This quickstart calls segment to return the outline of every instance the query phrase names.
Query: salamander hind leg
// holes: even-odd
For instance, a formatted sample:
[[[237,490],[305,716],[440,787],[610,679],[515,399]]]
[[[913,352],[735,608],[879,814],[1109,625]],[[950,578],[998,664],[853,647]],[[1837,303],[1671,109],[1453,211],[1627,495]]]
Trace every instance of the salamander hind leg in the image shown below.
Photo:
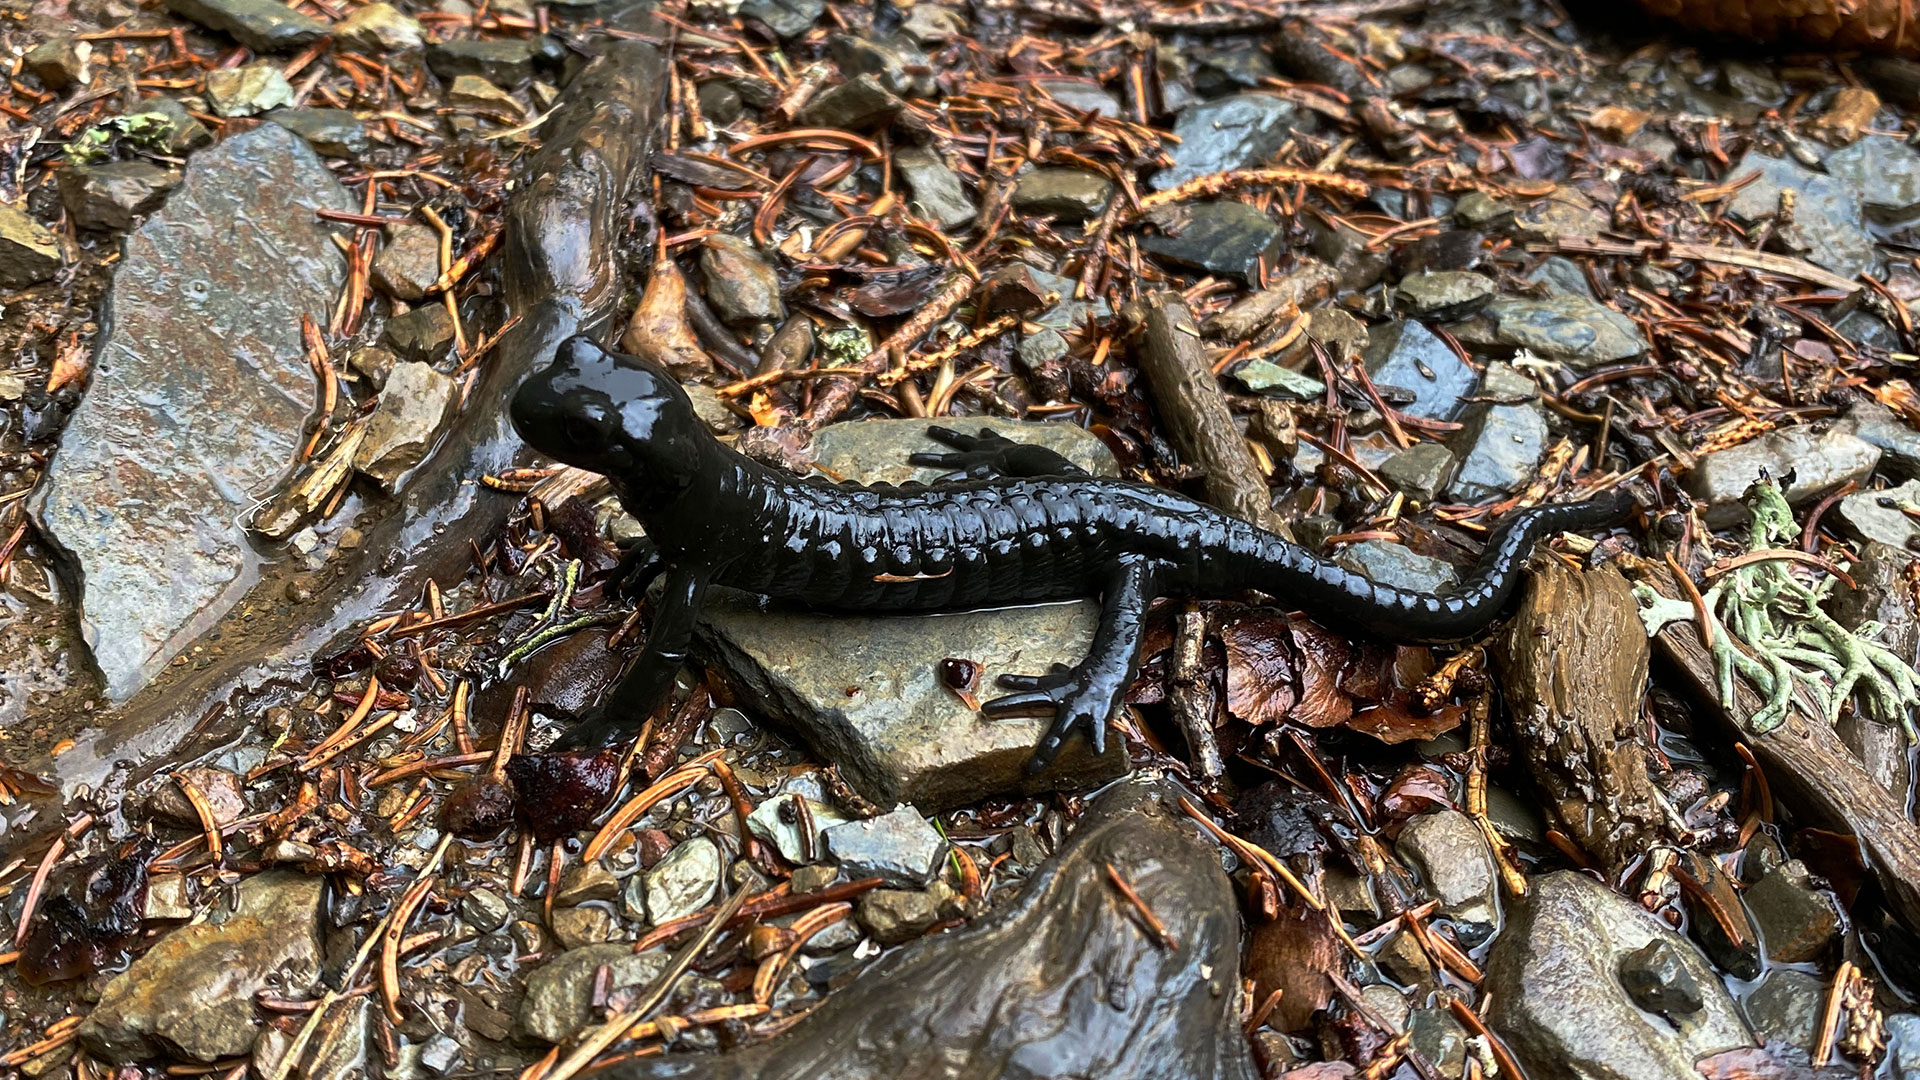
[[[1035,774],[1048,766],[1076,730],[1085,733],[1096,756],[1105,752],[1106,722],[1136,674],[1144,613],[1155,593],[1156,565],[1142,557],[1128,557],[1119,564],[1103,596],[1103,614],[1088,655],[1078,666],[1055,665],[1046,675],[1002,674],[998,684],[1014,692],[983,704],[982,712],[993,718],[1052,714],[1052,721],[1028,760],[1027,771]]]
[[[1068,475],[1085,475],[1085,471],[1057,452],[1040,446],[1012,441],[984,427],[975,436],[949,428],[934,426],[926,429],[929,436],[953,448],[955,452],[911,454],[908,458],[908,464],[953,470],[947,479],[984,479],[998,476],[1019,478]]]

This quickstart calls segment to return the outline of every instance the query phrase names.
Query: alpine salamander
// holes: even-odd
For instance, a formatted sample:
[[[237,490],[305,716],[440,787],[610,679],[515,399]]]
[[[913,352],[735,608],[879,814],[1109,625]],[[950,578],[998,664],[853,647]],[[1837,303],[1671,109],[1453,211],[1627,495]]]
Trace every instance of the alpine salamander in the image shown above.
[[[554,459],[605,475],[625,508],[643,524],[649,544],[630,555],[626,588],[633,593],[664,577],[650,636],[626,679],[562,739],[562,749],[598,749],[632,737],[672,687],[708,588],[719,585],[831,612],[933,612],[1098,596],[1104,608],[1089,654],[1079,665],[1042,674],[1000,676],[1008,694],[983,704],[987,716],[1053,715],[1028,767],[1044,769],[1075,729],[1103,749],[1107,718],[1137,673],[1144,612],[1158,595],[1221,597],[1256,589],[1340,629],[1406,642],[1440,642],[1474,635],[1498,616],[1515,592],[1525,561],[1541,535],[1612,524],[1632,508],[1628,498],[1529,509],[1513,515],[1491,536],[1480,563],[1453,594],[1432,595],[1375,582],[1217,509],[1152,485],[1091,476],[1047,449],[934,428],[954,452],[912,455],[911,463],[955,470],[940,483],[862,486],[794,476],[752,461],[712,437],[674,377],[644,359],[612,353],[582,335],[560,345],[553,365],[529,377],[512,400],[511,419],[526,443]]]

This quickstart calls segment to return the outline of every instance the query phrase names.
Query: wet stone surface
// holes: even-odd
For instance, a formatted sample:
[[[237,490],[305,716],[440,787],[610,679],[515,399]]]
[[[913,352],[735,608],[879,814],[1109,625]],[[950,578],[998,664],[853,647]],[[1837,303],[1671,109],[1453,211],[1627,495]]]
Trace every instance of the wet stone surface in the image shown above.
[[[1461,461],[1448,490],[1462,500],[1473,501],[1510,492],[1533,478],[1535,468],[1546,452],[1549,434],[1544,407],[1538,403],[1534,384],[1507,364],[1489,364],[1478,395],[1498,403],[1477,404],[1464,418],[1465,428],[1454,436],[1453,445],[1460,454]]]
[[[1920,509],[1920,481],[1910,481],[1905,484],[1885,490],[1861,492],[1841,499],[1834,509],[1835,520],[1859,539],[1877,542],[1904,549],[1920,534],[1920,525],[1901,508],[1903,504]]]
[[[267,115],[267,119],[286,127],[307,141],[318,152],[332,157],[353,158],[365,152],[373,145],[359,117],[350,110],[327,108],[289,108],[275,110]]]
[[[237,907],[222,921],[196,923],[171,931],[106,987],[99,1002],[80,1029],[79,1038],[91,1052],[113,1063],[130,1063],[173,1050],[199,1063],[247,1054],[261,1023],[252,995],[271,986],[276,993],[293,998],[310,988],[318,976],[321,953],[318,918],[324,879],[277,870],[247,878],[238,887]]]
[[[1706,961],[1649,913],[1576,872],[1560,871],[1531,879],[1531,894],[1517,905],[1489,954],[1486,985],[1494,999],[1488,1023],[1502,1036],[1529,1074],[1563,1076],[1586,1080],[1632,1077],[1648,1080],[1698,1080],[1694,1061],[1712,1053],[1754,1044],[1730,996]],[[1618,973],[1622,959],[1657,940],[1666,942],[1700,992],[1701,1008],[1681,1027],[1643,1009],[1619,982]]]
[[[880,817],[844,823],[826,831],[824,837],[827,852],[855,879],[878,875],[892,885],[918,889],[930,884],[942,864],[947,842],[912,805],[903,805]]]
[[[1515,348],[1526,349],[1543,358],[1562,361],[1583,368],[1627,359],[1645,353],[1648,344],[1631,318],[1595,301],[1570,296],[1544,301],[1504,299],[1493,302],[1485,310],[1495,328],[1496,340]]]
[[[273,0],[165,0],[167,9],[210,29],[225,32],[244,45],[258,52],[269,53],[293,50],[313,43],[328,33],[328,24]]]
[[[1418,554],[1402,544],[1380,540],[1365,540],[1342,549],[1337,561],[1349,568],[1355,570],[1380,583],[1421,592],[1444,591],[1457,581],[1457,574],[1453,567],[1443,561]]]
[[[1140,246],[1156,255],[1213,273],[1231,275],[1246,281],[1257,280],[1260,265],[1275,266],[1285,247],[1285,233],[1271,218],[1243,202],[1207,202],[1172,208],[1154,219],[1162,224],[1162,232],[1145,237]]]
[[[77,559],[85,580],[83,608],[110,697],[129,696],[180,647],[175,634],[218,616],[253,581],[253,555],[236,521],[293,460],[315,390],[299,336],[302,313],[325,320],[344,276],[344,264],[313,213],[319,207],[350,211],[357,205],[305,144],[280,127],[265,124],[195,156],[167,204],[129,237],[108,307],[109,334],[101,344],[89,391],[71,418],[37,505],[48,531]]]
[[[63,261],[58,239],[52,232],[19,209],[8,205],[0,205],[0,286],[19,288],[50,279],[60,270]]]
[[[1154,175],[1150,183],[1155,190],[1165,190],[1201,176],[1262,165],[1284,145],[1301,112],[1293,103],[1268,94],[1249,93],[1233,95],[1183,109],[1173,128],[1180,142],[1172,148],[1173,165]]]
[[[1133,779],[1100,795],[1059,852],[1031,877],[1020,897],[994,918],[921,941],[879,961],[783,1036],[718,1057],[652,1058],[620,1074],[628,1080],[781,1080],[952,1075],[955,1062],[993,1062],[993,1074],[1047,1080],[1107,1076],[1149,1080],[1253,1080],[1257,1075],[1238,1025],[1239,922],[1232,883],[1220,869],[1216,849],[1186,826],[1166,789]],[[1163,950],[1140,927],[1129,906],[1115,901],[1108,865],[1125,877],[1181,947]]]
[[[1450,420],[1458,410],[1460,398],[1472,392],[1478,376],[1450,347],[1421,322],[1404,320],[1374,326],[1369,331],[1365,353],[1367,372],[1377,387],[1394,387],[1414,393],[1414,401],[1396,406],[1401,412],[1420,418]]]
[[[1782,191],[1791,189],[1797,193],[1793,227],[1777,238],[1779,243],[1824,268],[1848,277],[1875,269],[1880,260],[1865,226],[1865,211],[1853,184],[1811,170],[1795,162],[1749,151],[1730,171],[1730,175],[1743,177],[1757,170],[1760,178],[1742,188],[1727,204],[1728,212],[1743,220],[1754,221],[1777,212]]]
[[[1496,284],[1484,275],[1465,271],[1431,271],[1409,275],[1401,281],[1395,293],[1395,303],[1398,310],[1412,317],[1452,320],[1468,317],[1484,307],[1495,296]]]
[[[1866,136],[1830,154],[1823,163],[1825,170],[1835,178],[1851,186],[1858,195],[1869,217],[1876,223],[1890,227],[1909,225],[1920,219],[1920,151],[1899,139],[1883,136]]]
[[[1097,759],[1076,739],[1052,769],[1027,778],[1023,765],[1047,722],[1038,719],[988,720],[970,709],[939,679],[940,661],[952,657],[982,663],[981,697],[992,697],[992,679],[1001,672],[1046,671],[1053,662],[1078,663],[1090,642],[1097,609],[1091,601],[929,616],[833,617],[776,609],[765,611],[738,593],[711,600],[701,630],[702,644],[729,678],[768,716],[785,720],[863,795],[885,806],[904,800],[930,812],[1005,793],[1084,785],[1126,770],[1117,740],[1110,740],[1107,755]],[[906,465],[909,453],[942,449],[923,434],[926,421],[864,421],[828,427],[815,438],[817,461],[838,475],[868,483],[936,480],[940,472]],[[1111,475],[1112,461],[1098,438],[1080,428],[969,419],[961,427],[985,426],[1016,440],[1048,446],[1093,472]]]
[[[894,163],[911,191],[910,206],[918,213],[948,229],[962,228],[974,220],[977,210],[965,189],[960,176],[931,150],[908,148],[896,153]]]
[[[72,167],[61,171],[59,183],[62,200],[77,227],[99,230],[128,229],[137,218],[156,209],[182,177],[178,171],[143,161],[127,161]]]
[[[1682,482],[1692,494],[1710,504],[1705,516],[1709,524],[1719,528],[1745,519],[1740,497],[1764,472],[1783,481],[1791,474],[1792,480],[1785,492],[1790,503],[1800,505],[1850,480],[1864,482],[1879,459],[1880,450],[1839,427],[1821,434],[1808,427],[1795,427],[1762,436],[1744,444],[1704,456]]]

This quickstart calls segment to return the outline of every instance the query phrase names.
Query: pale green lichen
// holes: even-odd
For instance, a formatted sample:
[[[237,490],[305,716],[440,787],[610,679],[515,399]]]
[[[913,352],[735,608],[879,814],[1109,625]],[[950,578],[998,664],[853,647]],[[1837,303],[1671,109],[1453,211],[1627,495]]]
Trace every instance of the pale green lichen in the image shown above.
[[[1788,714],[1795,681],[1807,689],[1830,723],[1838,719],[1841,709],[1858,692],[1863,713],[1874,720],[1902,726],[1910,740],[1920,741],[1910,711],[1920,703],[1920,672],[1875,640],[1884,627],[1870,621],[1849,632],[1820,606],[1838,579],[1824,573],[1811,585],[1790,574],[1788,559],[1765,559],[1740,566],[1720,576],[1702,597],[1711,624],[1712,651],[1720,703],[1732,714],[1735,707],[1734,672],[1746,677],[1767,700],[1745,723],[1753,734],[1763,734],[1779,726]],[[1750,487],[1744,500],[1752,517],[1747,552],[1768,552],[1794,540],[1801,532],[1779,487],[1768,479]],[[1635,586],[1649,637],[1675,621],[1695,621],[1699,616],[1691,602],[1667,599],[1645,584]]]

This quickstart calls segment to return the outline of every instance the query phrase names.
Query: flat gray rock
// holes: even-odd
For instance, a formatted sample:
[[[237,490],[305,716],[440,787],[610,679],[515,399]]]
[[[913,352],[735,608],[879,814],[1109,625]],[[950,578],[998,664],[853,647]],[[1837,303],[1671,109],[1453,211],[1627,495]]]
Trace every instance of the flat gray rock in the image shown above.
[[[976,207],[967,194],[961,176],[932,151],[920,148],[905,148],[895,154],[895,164],[911,191],[910,205],[915,213],[934,221],[946,229],[961,228],[971,223],[977,215]]]
[[[110,328],[96,358],[91,387],[67,427],[36,506],[46,530],[75,558],[84,576],[82,607],[110,699],[122,701],[244,593],[257,576],[257,560],[239,520],[293,462],[316,392],[300,338],[302,314],[326,321],[344,277],[344,263],[313,213],[319,207],[351,211],[357,205],[306,144],[278,125],[261,125],[194,156],[178,189],[127,241],[104,319]]]
[[[329,28],[327,23],[273,0],[165,0],[165,8],[207,28],[225,32],[247,47],[261,53],[287,51],[307,45],[327,35]]]
[[[1528,350],[1543,358],[1562,361],[1582,368],[1627,359],[1644,353],[1649,345],[1632,319],[1594,300],[1573,296],[1563,296],[1546,300],[1504,299],[1495,301],[1484,309],[1495,329],[1496,339],[1503,344]]]
[[[909,888],[921,888],[933,883],[948,845],[945,839],[912,805],[903,805],[880,817],[843,823],[824,832],[827,850],[853,879],[880,876],[889,884]]]
[[[1046,672],[1053,663],[1078,663],[1086,653],[1097,618],[1097,604],[1088,601],[932,615],[830,616],[778,607],[766,611],[744,594],[722,593],[709,602],[699,631],[701,646],[760,713],[789,723],[862,794],[883,806],[909,801],[929,813],[999,795],[1086,786],[1124,773],[1127,763],[1118,739],[1109,739],[1107,754],[1095,759],[1083,740],[1072,741],[1052,768],[1031,778],[1023,766],[1049,721],[1039,718],[987,720],[940,681],[939,666],[945,658],[972,660],[984,666],[976,693],[982,701],[997,695],[992,681],[998,674]],[[910,452],[946,449],[923,434],[929,421],[857,421],[825,428],[813,441],[817,462],[840,476],[867,483],[936,480],[941,471],[907,465]],[[967,417],[938,422],[969,432],[984,426],[1010,438],[1051,447],[1090,472],[1113,475],[1111,457],[1095,435],[1071,426]]]
[[[298,999],[318,981],[321,956],[319,906],[325,879],[286,871],[268,871],[243,880],[238,887],[237,907],[220,921],[197,922],[171,931],[105,987],[100,1000],[79,1030],[79,1038],[89,1051],[110,1062],[124,1064],[166,1053],[201,1062],[244,1055],[251,1049],[262,1022],[253,1002],[254,994],[271,986],[276,994]]]
[[[1233,95],[1190,106],[1179,114],[1174,131],[1180,142],[1169,150],[1174,164],[1154,175],[1150,183],[1155,190],[1166,190],[1201,176],[1265,164],[1282,147],[1301,114],[1293,103],[1269,94],[1248,93]]]
[[[1543,407],[1536,401],[1534,383],[1505,363],[1489,364],[1479,393],[1498,402],[1478,405],[1467,414],[1464,429],[1453,438],[1462,460],[1447,490],[1462,501],[1474,502],[1516,490],[1534,478],[1536,468],[1546,452],[1549,432]]]
[[[1911,478],[1920,477],[1920,433],[1879,402],[1870,399],[1858,402],[1850,408],[1838,426],[1882,451],[1881,467],[1897,476]]]
[[[1886,136],[1868,135],[1830,154],[1822,164],[1829,174],[1853,187],[1870,217],[1877,223],[1891,227],[1910,225],[1920,218],[1920,151],[1900,139]]]
[[[1791,472],[1792,482],[1785,493],[1790,504],[1800,505],[1850,480],[1864,482],[1880,458],[1880,449],[1838,426],[1823,433],[1804,425],[1775,431],[1730,448],[1703,456],[1682,482],[1690,493],[1709,504],[1705,517],[1709,525],[1718,528],[1748,520],[1740,500],[1748,487],[1766,473],[1783,483]]]
[[[1796,191],[1793,228],[1781,239],[1793,246],[1804,246],[1807,260],[1847,277],[1874,270],[1881,262],[1872,237],[1867,231],[1862,197],[1851,182],[1808,169],[1796,162],[1751,151],[1726,174],[1738,179],[1758,170],[1759,178],[1740,189],[1727,205],[1729,213],[1742,220],[1753,221],[1777,212],[1782,191]]]
[[[1920,524],[1899,507],[1901,503],[1920,508],[1920,480],[1914,480],[1892,489],[1860,492],[1843,498],[1834,509],[1835,518],[1849,533],[1860,540],[1875,541],[1901,549],[1907,549],[1910,540],[1920,535]]]
[[[1152,254],[1211,273],[1232,275],[1250,283],[1257,283],[1261,266],[1276,267],[1286,248],[1286,232],[1268,215],[1245,203],[1226,200],[1171,207],[1156,212],[1154,220],[1161,226],[1161,232],[1145,236],[1141,246]]]
[[[1457,573],[1449,563],[1416,553],[1402,544],[1379,540],[1365,540],[1343,549],[1336,561],[1382,584],[1425,593],[1444,592],[1457,582]]]
[[[1472,392],[1479,376],[1455,351],[1419,321],[1399,320],[1370,328],[1364,354],[1368,374],[1377,387],[1394,387],[1413,393],[1413,401],[1395,406],[1402,412],[1419,418],[1449,420],[1459,411],[1459,399]]]
[[[1484,988],[1494,1002],[1488,1020],[1529,1075],[1574,1080],[1699,1080],[1698,1058],[1755,1044],[1719,977],[1697,950],[1648,912],[1575,871],[1559,871],[1531,879],[1532,887],[1492,946]],[[1699,1011],[1669,1019],[1641,1009],[1618,981],[1620,961],[1656,940],[1668,943],[1703,1000]]]

